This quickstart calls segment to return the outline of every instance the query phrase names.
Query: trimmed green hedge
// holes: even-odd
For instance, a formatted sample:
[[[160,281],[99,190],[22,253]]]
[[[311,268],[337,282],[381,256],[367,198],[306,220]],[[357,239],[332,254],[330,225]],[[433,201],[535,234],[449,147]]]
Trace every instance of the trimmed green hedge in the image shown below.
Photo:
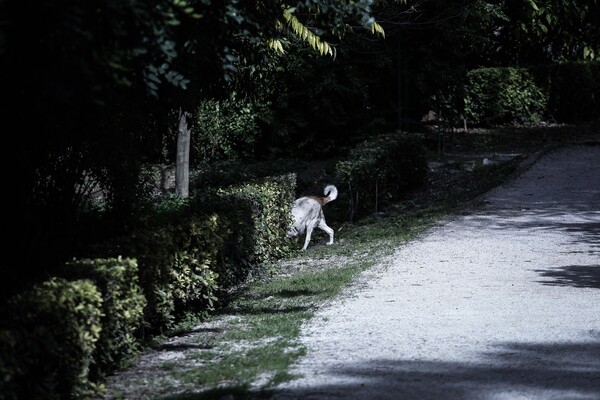
[[[168,200],[169,204],[157,206],[161,212],[148,222],[146,227],[125,238],[119,238],[96,248],[97,253],[112,256],[123,254],[134,257],[138,260],[141,286],[148,302],[145,312],[145,318],[151,333],[169,328],[189,309],[200,313],[212,311],[221,293],[232,287],[245,281],[250,275],[262,273],[270,260],[281,257],[290,251],[290,244],[286,234],[290,221],[290,207],[294,197],[295,175],[285,175],[278,177],[269,177],[250,183],[240,184],[218,189],[213,189],[183,201]]]
[[[143,314],[146,300],[138,283],[138,269],[136,260],[119,258],[74,260],[65,266],[63,276],[70,279],[89,279],[96,285],[101,292],[103,300],[102,306],[103,316],[101,320],[102,330],[94,352],[91,373],[92,379],[98,379],[122,366],[125,360],[135,354],[139,350],[138,331],[143,325]]]
[[[547,95],[536,84],[530,73],[526,69],[508,68],[483,68],[467,72],[465,92],[465,116],[470,123],[477,124],[491,125],[508,123],[531,124],[541,121],[547,105]]]
[[[292,222],[291,217],[291,206],[295,198],[296,174],[288,174],[277,177],[273,177],[257,182],[237,185],[217,190],[217,196],[220,202],[246,203],[252,223],[249,225],[252,244],[252,252],[248,261],[259,265],[268,261],[280,258],[289,254],[291,250],[289,241],[286,234]]]
[[[351,150],[348,159],[337,163],[336,168],[339,179],[347,185],[349,197],[349,210],[351,219],[359,212],[369,210],[376,211],[387,201],[397,199],[407,190],[418,186],[423,183],[427,170],[426,150],[420,135],[404,133],[396,133],[372,137]]]
[[[214,270],[217,260],[217,255],[226,235],[219,227],[220,218],[216,215],[194,215],[189,212],[189,206],[185,205],[184,209],[176,215],[158,222],[150,224],[147,228],[138,230],[129,237],[117,239],[115,243],[102,246],[106,253],[128,254],[138,260],[140,284],[147,301],[144,317],[149,332],[160,331],[171,326],[175,322],[178,312],[193,307],[199,310],[212,310],[217,285]]]
[[[521,124],[532,124],[545,120],[563,123],[571,123],[597,121],[600,119],[600,62],[570,62],[566,63],[520,68],[480,68],[467,73],[465,88],[465,116],[470,124],[492,125],[516,123]]]
[[[96,342],[100,336],[102,312],[102,298],[100,293],[92,282],[85,280],[69,281],[58,278],[53,278],[11,298],[5,308],[0,331],[0,392],[5,399],[29,399],[33,400],[78,399],[95,392],[97,388],[89,379],[89,371]]]

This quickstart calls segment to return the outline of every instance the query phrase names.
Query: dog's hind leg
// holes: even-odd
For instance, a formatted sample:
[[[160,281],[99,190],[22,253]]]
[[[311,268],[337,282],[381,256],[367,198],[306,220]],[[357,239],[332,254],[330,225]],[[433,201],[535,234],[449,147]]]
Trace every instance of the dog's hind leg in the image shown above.
[[[306,224],[306,235],[304,245],[302,249],[302,250],[306,250],[311,239],[312,231],[313,231],[315,226],[315,222],[311,221]]]
[[[328,243],[326,244],[331,245],[334,243],[334,233],[333,229],[328,226],[324,218],[322,218],[319,222],[318,227],[324,231],[329,234],[330,239]]]

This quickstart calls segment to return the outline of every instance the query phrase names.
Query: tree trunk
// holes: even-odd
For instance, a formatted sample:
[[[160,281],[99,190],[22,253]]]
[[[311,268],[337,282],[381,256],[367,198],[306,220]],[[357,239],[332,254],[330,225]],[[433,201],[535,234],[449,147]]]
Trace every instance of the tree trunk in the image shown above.
[[[189,156],[190,152],[191,130],[188,126],[187,118],[191,116],[191,114],[180,109],[179,114],[179,119],[177,139],[176,169],[175,176],[176,194],[183,198],[187,198],[189,195]]]

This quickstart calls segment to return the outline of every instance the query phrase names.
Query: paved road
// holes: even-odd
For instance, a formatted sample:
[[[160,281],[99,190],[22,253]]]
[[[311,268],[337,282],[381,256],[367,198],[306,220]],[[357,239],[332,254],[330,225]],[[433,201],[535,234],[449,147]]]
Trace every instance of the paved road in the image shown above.
[[[497,400],[530,399],[600,399],[600,146],[573,146],[548,153],[517,179],[487,194],[485,206],[469,215],[462,216],[431,230],[419,239],[400,248],[389,262],[374,269],[343,296],[319,311],[316,318],[305,327],[302,339],[309,352],[292,370],[305,376],[278,387],[274,397],[281,399],[438,399],[459,400],[476,399]]]

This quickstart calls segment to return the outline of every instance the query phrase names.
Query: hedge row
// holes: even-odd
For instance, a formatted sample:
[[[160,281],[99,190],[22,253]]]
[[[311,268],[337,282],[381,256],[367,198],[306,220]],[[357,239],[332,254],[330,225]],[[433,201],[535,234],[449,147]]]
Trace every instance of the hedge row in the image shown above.
[[[295,186],[295,175],[288,175],[216,190],[165,207],[132,235],[95,246],[95,253],[102,252],[107,256],[72,261],[66,264],[59,277],[54,277],[11,298],[2,307],[0,326],[0,399],[75,399],[84,398],[100,391],[104,375],[121,366],[138,348],[142,340],[171,326],[184,311],[191,309],[200,313],[213,309],[220,293],[234,285],[241,283],[253,274],[261,273],[270,261],[290,252],[290,242],[286,235]],[[123,254],[133,258],[112,257],[111,253]]]
[[[287,238],[286,233],[291,223],[291,206],[295,198],[296,174],[288,174],[259,183],[249,183],[218,190],[217,194],[218,201],[232,204],[237,203],[244,203],[228,209],[235,212],[244,207],[250,218],[233,219],[237,221],[253,222],[246,227],[251,239],[252,249],[249,259],[245,261],[253,265],[260,265],[270,260],[281,258],[290,253],[290,242]]]
[[[191,309],[211,311],[221,292],[243,282],[250,276],[262,272],[270,260],[282,257],[290,251],[290,242],[286,235],[290,220],[290,206],[294,200],[295,175],[290,174],[278,177],[270,177],[256,182],[241,184],[209,191],[195,196],[175,210],[151,223],[124,242],[119,249],[120,254],[130,254],[137,258],[140,266],[140,281],[148,302],[145,316],[151,330],[163,330],[169,328],[184,311]]]
[[[600,63],[581,62],[579,63],[567,63],[525,68],[483,68],[470,71],[467,75],[465,90],[465,116],[468,122],[475,124],[491,125],[511,123],[532,124],[544,120],[560,122],[584,122],[597,120],[600,115]]]
[[[3,316],[3,326],[0,330],[0,395],[6,400],[27,399],[74,399],[84,397],[95,389],[89,378],[89,372],[96,343],[99,339],[102,329],[102,295],[91,281],[85,280],[68,281],[60,278],[53,278],[10,299]]]
[[[122,366],[124,361],[136,353],[139,347],[136,335],[144,323],[143,312],[146,305],[146,300],[139,285],[137,262],[132,259],[119,257],[106,259],[89,259],[75,260],[66,264],[62,276],[68,280],[88,279],[100,290],[102,297],[102,316],[101,321],[102,330],[94,352],[90,373],[92,377],[97,380],[117,368]]]

